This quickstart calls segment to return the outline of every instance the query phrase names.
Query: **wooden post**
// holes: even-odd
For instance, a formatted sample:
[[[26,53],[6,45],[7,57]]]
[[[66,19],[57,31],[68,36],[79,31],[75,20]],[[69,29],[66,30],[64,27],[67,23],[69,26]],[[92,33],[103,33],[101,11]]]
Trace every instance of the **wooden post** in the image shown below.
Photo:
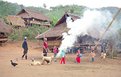
[[[107,31],[108,31],[111,26],[113,22],[116,18],[120,12],[121,10],[121,8],[119,8],[119,9],[116,14],[115,14],[113,18],[104,32],[101,37],[98,41],[99,43],[103,37]],[[98,45],[98,42],[95,46],[96,49]]]

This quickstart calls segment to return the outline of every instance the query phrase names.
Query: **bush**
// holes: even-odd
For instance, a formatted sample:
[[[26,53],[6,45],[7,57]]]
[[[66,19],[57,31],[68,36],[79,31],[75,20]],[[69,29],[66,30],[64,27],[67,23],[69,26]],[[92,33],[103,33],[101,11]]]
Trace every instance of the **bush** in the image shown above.
[[[11,33],[9,37],[12,41],[17,40],[22,40],[26,35],[29,40],[34,40],[37,35],[42,33],[47,30],[48,30],[48,28],[43,26],[41,26],[33,25],[33,26],[26,28],[14,29],[13,33],[12,34]]]
[[[19,36],[18,33],[13,33],[9,35],[11,36],[7,37],[12,40],[13,41],[14,41],[18,40]]]

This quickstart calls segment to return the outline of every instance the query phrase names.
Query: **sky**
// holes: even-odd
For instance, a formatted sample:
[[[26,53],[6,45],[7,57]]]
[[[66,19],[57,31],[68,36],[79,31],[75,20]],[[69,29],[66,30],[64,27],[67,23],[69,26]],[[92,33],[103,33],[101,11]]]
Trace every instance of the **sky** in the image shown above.
[[[95,8],[108,7],[108,6],[111,7],[111,6],[116,7],[121,7],[121,0],[2,0],[4,1],[8,1],[9,2],[21,4],[25,6],[32,6],[39,7],[43,7],[43,4],[46,4],[47,8],[56,6],[61,5],[73,5],[73,4],[82,6],[86,6],[90,8]]]

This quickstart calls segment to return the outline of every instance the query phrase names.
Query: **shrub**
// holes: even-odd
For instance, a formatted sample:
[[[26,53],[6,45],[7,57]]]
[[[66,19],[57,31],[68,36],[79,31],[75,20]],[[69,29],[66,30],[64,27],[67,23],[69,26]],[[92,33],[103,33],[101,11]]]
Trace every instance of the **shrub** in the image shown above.
[[[26,35],[29,40],[34,40],[37,35],[42,33],[47,30],[48,30],[48,28],[43,26],[41,26],[33,25],[33,26],[26,28],[14,29],[13,33],[12,34],[11,33],[9,37],[12,41],[17,40],[22,40]]]
[[[14,41],[18,40],[19,36],[18,33],[13,32],[13,33],[9,35],[11,36],[7,37],[12,40],[13,41]]]

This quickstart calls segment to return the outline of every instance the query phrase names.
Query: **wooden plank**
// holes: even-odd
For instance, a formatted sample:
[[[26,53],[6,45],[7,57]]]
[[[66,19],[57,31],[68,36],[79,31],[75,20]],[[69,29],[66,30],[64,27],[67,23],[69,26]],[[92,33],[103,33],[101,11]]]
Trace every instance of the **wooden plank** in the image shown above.
[[[6,38],[0,38],[0,42],[5,42],[9,39]]]

